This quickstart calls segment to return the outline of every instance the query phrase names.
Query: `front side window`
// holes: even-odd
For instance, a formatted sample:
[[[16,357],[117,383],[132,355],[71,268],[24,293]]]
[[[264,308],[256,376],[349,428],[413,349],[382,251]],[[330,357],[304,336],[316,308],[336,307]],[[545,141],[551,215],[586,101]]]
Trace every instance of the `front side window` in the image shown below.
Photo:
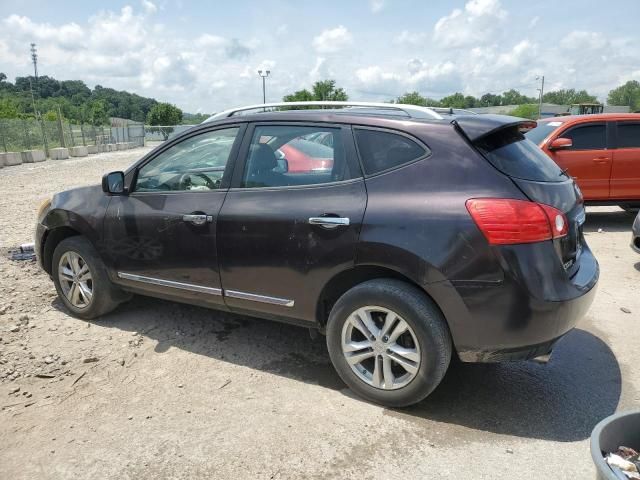
[[[238,126],[224,129],[207,132],[187,138],[164,151],[140,169],[137,176],[135,191],[140,192],[179,191],[204,191],[220,189],[221,180],[229,158],[233,145],[239,130]]]
[[[384,131],[358,128],[354,130],[358,149],[366,175],[370,175],[384,171],[416,160],[426,155],[428,151],[417,143],[410,139],[402,135]]]
[[[568,138],[572,140],[572,146],[568,148],[571,150],[600,150],[606,148],[606,128],[604,124],[593,124],[591,125],[579,126],[571,129],[565,132],[560,135],[561,138]]]
[[[279,125],[277,126],[257,126],[254,130],[241,186],[246,188],[277,187],[320,184],[344,180],[352,178],[347,161],[340,128],[301,126],[294,125],[288,126]]]

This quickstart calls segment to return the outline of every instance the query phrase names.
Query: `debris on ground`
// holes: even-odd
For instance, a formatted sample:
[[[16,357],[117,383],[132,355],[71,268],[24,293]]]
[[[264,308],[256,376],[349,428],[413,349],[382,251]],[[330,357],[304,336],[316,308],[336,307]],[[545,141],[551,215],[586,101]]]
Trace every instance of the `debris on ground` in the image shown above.
[[[631,312],[631,310],[625,307],[621,307],[620,310],[625,313],[630,314]]]
[[[9,250],[9,259],[16,261],[24,261],[26,260],[35,261],[36,257],[35,250],[35,243],[25,243],[14,249]]]
[[[616,476],[621,479],[629,479],[640,480],[640,456],[637,451],[632,448],[624,446],[619,446],[617,451],[613,453],[609,453],[605,456],[605,460]]]

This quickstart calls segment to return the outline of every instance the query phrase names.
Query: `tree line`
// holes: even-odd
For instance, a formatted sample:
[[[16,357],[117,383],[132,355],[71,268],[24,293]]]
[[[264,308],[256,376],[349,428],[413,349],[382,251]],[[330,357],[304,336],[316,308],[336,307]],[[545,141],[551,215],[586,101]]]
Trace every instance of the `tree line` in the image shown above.
[[[458,92],[438,100],[426,97],[415,91],[406,93],[388,102],[393,103],[411,104],[428,107],[472,108],[511,105],[517,105],[522,107],[515,110],[530,116],[534,110],[533,106],[538,103],[539,99],[525,95],[514,89],[510,89],[500,94],[487,93],[479,97],[468,95]],[[336,100],[347,101],[349,97],[343,88],[337,88],[335,80],[325,80],[314,83],[310,90],[305,89],[283,96],[283,102],[300,101],[309,101]],[[633,80],[611,90],[607,99],[609,105],[615,105],[630,106],[632,112],[640,109],[640,82]],[[546,92],[543,96],[543,102],[561,105],[567,105],[579,103],[597,103],[597,97],[584,90],[566,89]]]

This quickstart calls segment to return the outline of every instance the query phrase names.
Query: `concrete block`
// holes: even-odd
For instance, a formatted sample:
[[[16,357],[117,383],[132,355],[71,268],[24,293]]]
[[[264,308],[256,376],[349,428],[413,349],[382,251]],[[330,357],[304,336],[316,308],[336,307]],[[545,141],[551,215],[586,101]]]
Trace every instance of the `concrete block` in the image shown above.
[[[72,147],[69,149],[69,153],[71,157],[84,157],[88,155],[88,151],[86,146],[74,146],[76,147]]]
[[[44,150],[29,150],[21,152],[21,154],[23,163],[30,163],[41,162],[46,160],[46,156]]]
[[[98,147],[98,152],[103,153],[108,151],[108,147],[107,144],[99,144]]]
[[[18,165],[22,163],[22,156],[20,152],[7,152],[5,153],[0,153],[0,163],[4,166],[9,166]]]
[[[53,148],[49,149],[49,155],[51,160],[59,160],[68,159],[69,157],[69,148],[59,147],[57,148]]]
[[[97,145],[88,145],[87,148],[88,154],[96,154],[100,151],[99,150]]]
[[[115,144],[107,144],[108,150],[109,151],[116,151],[117,149],[117,145]]]
[[[128,148],[128,144],[125,142],[119,142],[121,143],[117,143],[116,146],[118,151],[123,150],[129,149]]]

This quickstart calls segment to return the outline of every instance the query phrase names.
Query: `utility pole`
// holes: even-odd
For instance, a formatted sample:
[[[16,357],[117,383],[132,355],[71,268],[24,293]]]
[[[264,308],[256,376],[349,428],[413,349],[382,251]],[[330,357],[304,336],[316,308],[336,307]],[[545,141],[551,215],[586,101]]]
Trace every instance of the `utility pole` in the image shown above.
[[[262,79],[263,99],[263,104],[266,104],[266,89],[265,82],[266,78],[270,75],[270,70],[258,70],[259,75]]]
[[[544,90],[544,84],[545,78],[543,74],[541,77],[539,76],[536,77],[536,81],[541,79],[541,86],[538,90],[539,92],[539,104],[538,119],[542,118],[541,117],[542,102],[543,98]]]
[[[31,49],[31,55],[32,61],[34,68],[34,76],[37,83],[38,78],[37,63],[38,54],[37,56],[37,53],[36,44],[34,43],[30,43]]]

